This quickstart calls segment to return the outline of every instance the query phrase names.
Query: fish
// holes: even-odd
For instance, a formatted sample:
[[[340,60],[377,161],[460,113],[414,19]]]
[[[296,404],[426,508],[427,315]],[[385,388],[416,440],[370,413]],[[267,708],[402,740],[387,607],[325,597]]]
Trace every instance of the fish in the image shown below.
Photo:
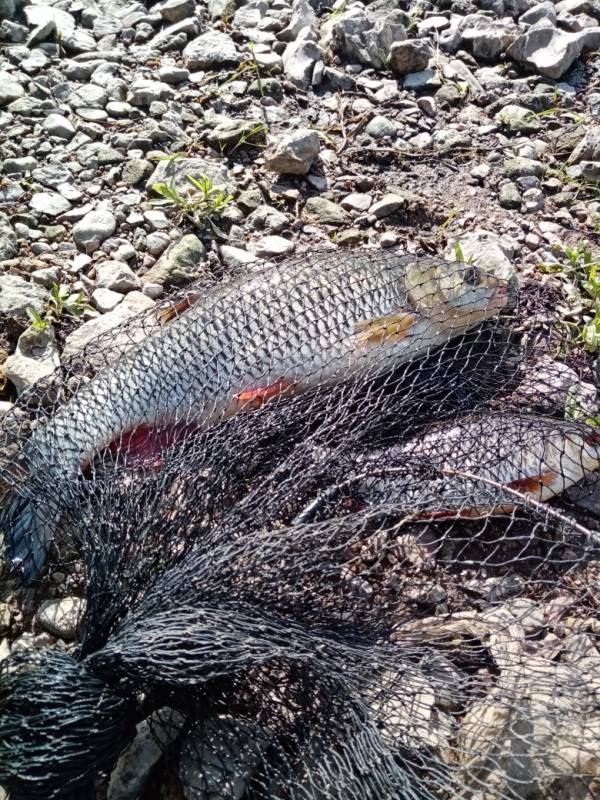
[[[548,417],[516,412],[495,412],[477,414],[433,426],[423,434],[413,439],[346,458],[346,462],[354,461],[355,475],[328,487],[296,516],[295,523],[306,523],[344,505],[352,510],[368,508],[395,508],[417,520],[476,519],[512,513],[519,504],[529,500],[539,503],[548,502],[600,468],[600,431],[588,426]]]
[[[514,299],[515,284],[471,263],[367,252],[351,255],[328,254],[326,259],[287,262],[204,292],[195,290],[183,304],[179,300],[172,314],[162,309],[162,325],[82,386],[45,424],[38,426],[24,445],[22,454],[30,474],[43,475],[47,489],[16,492],[0,513],[0,529],[4,531],[10,561],[28,583],[36,577],[42,567],[62,510],[61,492],[90,465],[97,454],[108,450],[157,463],[162,448],[196,430],[214,425],[237,414],[308,391],[382,374],[429,352],[509,308]]]

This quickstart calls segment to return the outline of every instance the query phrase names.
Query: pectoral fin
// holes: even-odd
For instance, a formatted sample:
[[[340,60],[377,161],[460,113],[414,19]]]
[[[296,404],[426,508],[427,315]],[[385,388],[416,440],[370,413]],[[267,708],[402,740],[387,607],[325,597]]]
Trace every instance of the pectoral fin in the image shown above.
[[[401,341],[406,338],[410,329],[417,320],[417,318],[413,312],[402,312],[390,315],[359,323],[356,326],[358,344],[361,346],[376,346],[384,344],[386,342],[396,342]]]
[[[557,473],[552,471],[548,471],[535,476],[528,477],[516,480],[506,484],[508,488],[513,489],[521,493],[537,496],[540,495],[543,487],[550,487],[558,477]]]
[[[258,408],[271,399],[290,393],[295,383],[291,380],[281,379],[270,385],[242,391],[235,396],[236,401],[245,408]]]
[[[164,326],[184,312],[198,301],[201,297],[200,293],[193,292],[182,299],[165,307],[158,312],[158,319],[160,324]]]

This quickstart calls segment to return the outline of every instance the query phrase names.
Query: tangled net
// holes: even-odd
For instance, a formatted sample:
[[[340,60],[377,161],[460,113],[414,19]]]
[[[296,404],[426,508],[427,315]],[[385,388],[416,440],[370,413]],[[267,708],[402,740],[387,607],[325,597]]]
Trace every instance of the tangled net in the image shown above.
[[[593,513],[583,513],[566,494],[600,467],[600,437],[582,397],[576,397],[579,420],[564,419],[575,398],[564,369],[541,358],[540,343],[518,303],[398,362],[383,361],[347,380],[312,386],[297,396],[278,396],[161,442],[159,462],[139,460],[139,440],[129,435],[95,453],[86,469],[56,485],[54,498],[32,466],[23,438],[55,417],[106,366],[105,341],[93,344],[46,387],[26,399],[6,426],[6,440],[25,458],[5,468],[4,481],[13,496],[40,499],[38,508],[61,511],[51,557],[64,569],[83,570],[87,604],[74,651],[18,652],[0,670],[0,781],[14,798],[132,797],[237,800],[300,798],[431,800],[591,800],[600,790],[599,636],[600,532]],[[154,311],[110,334],[122,343],[140,342],[140,330],[157,331]],[[153,757],[138,769],[132,789],[136,752],[154,743]],[[387,264],[397,256],[368,254],[371,265]],[[351,272],[357,261],[337,255],[339,266]],[[176,320],[184,332],[191,308]],[[308,267],[326,269],[325,260],[313,259]],[[228,301],[247,284],[234,283]]]

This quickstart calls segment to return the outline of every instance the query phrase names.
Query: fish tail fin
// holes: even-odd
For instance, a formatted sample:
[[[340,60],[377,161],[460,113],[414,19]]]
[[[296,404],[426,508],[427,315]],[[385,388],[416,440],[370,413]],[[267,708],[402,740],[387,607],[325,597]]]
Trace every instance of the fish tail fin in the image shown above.
[[[48,551],[53,540],[57,522],[55,510],[39,508],[37,503],[31,498],[15,494],[0,512],[0,530],[4,533],[6,554],[13,567],[21,576],[24,583],[29,584],[37,578],[44,565]]]

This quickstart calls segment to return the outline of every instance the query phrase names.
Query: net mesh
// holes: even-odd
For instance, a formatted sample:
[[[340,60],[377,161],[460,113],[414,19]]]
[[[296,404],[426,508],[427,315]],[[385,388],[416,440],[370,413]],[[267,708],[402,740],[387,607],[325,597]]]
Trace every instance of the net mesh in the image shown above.
[[[315,256],[179,296],[93,343],[23,401],[5,423],[6,449],[17,455],[4,468],[4,527],[9,555],[27,578],[41,569],[46,555],[63,570],[81,572],[87,604],[74,652],[19,653],[3,663],[0,674],[0,781],[14,798],[117,797],[117,774],[138,769],[136,797],[226,800],[261,798],[368,798],[492,800],[593,799],[600,790],[599,634],[600,532],[594,507],[580,507],[570,492],[600,468],[600,437],[595,423],[594,388],[550,356],[558,341],[513,289],[470,265],[413,260],[390,253]],[[14,543],[25,508],[31,511],[27,556]],[[150,769],[139,766],[144,729],[156,747]],[[115,433],[102,415],[117,415]]]

